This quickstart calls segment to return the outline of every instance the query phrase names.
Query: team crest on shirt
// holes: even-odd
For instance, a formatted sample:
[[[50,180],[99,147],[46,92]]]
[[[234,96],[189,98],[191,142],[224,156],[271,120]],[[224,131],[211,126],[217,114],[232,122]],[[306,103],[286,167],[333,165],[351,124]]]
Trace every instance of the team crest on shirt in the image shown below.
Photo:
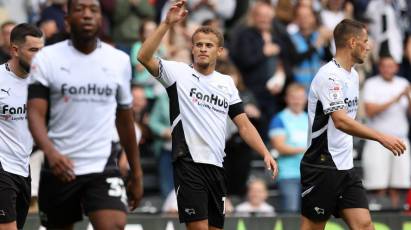
[[[224,92],[228,92],[228,87],[224,85],[217,85],[218,88]]]
[[[341,83],[332,76],[328,78],[328,87],[329,95],[332,100],[336,100],[343,97],[343,92],[342,87],[343,87]]]

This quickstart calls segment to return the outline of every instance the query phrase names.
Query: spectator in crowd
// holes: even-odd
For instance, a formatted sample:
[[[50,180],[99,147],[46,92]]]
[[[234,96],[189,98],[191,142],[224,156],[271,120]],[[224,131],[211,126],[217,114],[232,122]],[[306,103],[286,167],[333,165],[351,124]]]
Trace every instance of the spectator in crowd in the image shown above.
[[[294,19],[294,12],[293,14],[294,5],[292,1],[286,0],[279,0],[275,6],[275,16],[273,22],[273,27],[272,25],[273,32],[282,45],[282,49],[288,51],[293,50],[294,46],[291,40],[290,35],[287,29]],[[287,77],[284,85],[281,90],[281,94],[283,94],[285,90],[285,85],[288,84],[293,77],[292,68],[293,64],[291,58],[291,52],[280,52],[282,62],[282,66]],[[282,105],[280,107],[282,108],[286,105]],[[283,95],[280,96],[283,98]]]
[[[29,9],[28,10],[28,22],[31,23],[35,23],[39,21],[41,13],[47,5],[49,0],[28,0]]]
[[[140,39],[139,34],[139,29],[144,19],[154,19],[154,8],[150,4],[148,0],[116,0],[115,9],[113,17],[112,33],[113,39],[117,47],[127,53],[131,53],[130,52],[131,45],[135,42]]]
[[[410,186],[410,161],[408,136],[409,126],[407,115],[411,110],[411,92],[409,82],[405,79],[396,75],[398,66],[393,57],[386,56],[380,58],[378,66],[380,74],[366,80],[363,91],[363,98],[365,107],[365,111],[368,118],[367,122],[368,126],[382,132],[401,137],[407,146],[406,153],[398,157],[393,156],[390,152],[377,142],[367,140],[364,147],[363,152],[362,164],[364,171],[364,185],[367,190],[372,190],[376,192],[378,196],[384,196],[387,191],[391,201],[392,208],[400,208],[400,202],[399,189],[408,189]]]
[[[376,61],[378,56],[392,56],[397,63],[401,62],[403,55],[403,33],[399,19],[400,10],[393,6],[396,1],[378,0],[370,1],[367,7],[365,15],[372,20],[369,25],[369,29],[370,35],[375,41],[375,45],[373,49],[373,53]]]
[[[139,51],[143,42],[144,42],[149,35],[153,33],[157,26],[153,20],[144,20],[141,25],[139,29],[139,34],[140,40],[139,40],[133,44],[130,54],[131,62],[134,68],[133,74],[133,78],[132,80],[133,84],[138,84],[144,87],[146,97],[151,105],[153,104],[156,97],[159,92],[163,91],[161,84],[152,77],[150,73],[146,70],[142,64],[137,61],[137,54]],[[166,52],[164,46],[159,48],[156,54],[156,56],[160,57],[164,57]]]
[[[148,125],[150,129],[154,136],[154,154],[158,160],[158,164],[159,182],[160,192],[163,198],[166,198],[167,196],[174,187],[173,179],[172,158],[171,130],[169,111],[169,101],[168,96],[165,92],[159,95],[151,111]]]
[[[133,99],[132,102],[132,109],[134,117],[134,125],[136,132],[136,136],[138,136],[140,147],[141,152],[145,154],[151,154],[152,152],[151,147],[152,135],[150,130],[148,126],[149,118],[149,113],[150,109],[147,99],[145,95],[144,87],[140,85],[133,84],[131,91]]]
[[[263,118],[262,130],[258,130],[266,137],[265,127],[268,127],[268,120],[275,112],[279,110],[276,106],[277,100],[267,87],[267,83],[277,71],[281,71],[279,56],[281,49],[276,38],[272,32],[272,23],[274,16],[274,12],[273,8],[270,4],[263,2],[256,2],[249,11],[249,19],[248,24],[237,29],[232,37],[229,53],[232,59],[240,71],[245,84],[254,95],[259,105]]]
[[[66,6],[67,0],[52,0],[50,5],[43,10],[40,17],[40,22],[50,21],[54,21],[57,27],[59,33],[60,32],[64,32],[65,30],[64,19],[66,12]]]
[[[336,25],[341,21],[346,18],[353,18],[353,7],[351,3],[349,1],[345,0],[328,0],[326,3],[326,7],[321,11],[320,15],[322,24],[328,29],[331,31],[333,31]]]
[[[9,60],[11,58],[10,53],[10,35],[13,28],[15,27],[16,23],[12,21],[7,21],[3,23],[0,28],[1,30],[1,39],[2,43],[0,49],[0,64],[2,64]]]
[[[53,36],[59,32],[59,30],[57,26],[56,21],[51,19],[45,19],[38,22],[38,26],[42,31],[44,34],[46,42],[47,41],[51,39],[52,39]]]
[[[100,37],[104,37],[112,40],[112,28],[113,18],[115,10],[115,5],[117,1],[118,0],[99,0],[101,5],[102,15],[102,28],[100,31]]]
[[[352,3],[347,0],[327,0],[324,9],[321,10],[320,15],[321,23],[324,27],[326,29],[330,31],[333,31],[336,25],[344,19],[347,18],[352,19],[353,17],[353,7]],[[330,44],[329,48],[331,53],[335,55],[335,45],[333,41],[331,41]]]
[[[274,207],[267,203],[266,201],[268,197],[268,193],[265,181],[257,178],[253,178],[248,182],[247,199],[235,207],[235,212],[241,214],[249,214],[254,213],[252,214],[269,215],[275,215],[275,211]]]
[[[147,124],[148,122],[148,112],[147,107],[148,103],[145,94],[144,86],[143,88],[142,86],[137,84],[133,84],[131,90],[133,98],[132,107],[132,108],[134,115],[134,121],[138,123],[143,123]]]
[[[232,0],[188,0],[187,5],[188,9],[191,13],[188,18],[191,21],[198,24],[202,24],[205,20],[216,19],[220,21],[220,25],[224,25],[226,20],[228,20],[233,17],[237,2],[238,1]]]
[[[329,42],[332,37],[332,32],[324,27],[319,27],[319,23],[316,18],[315,12],[312,8],[300,4],[295,7],[295,22],[299,30],[291,35],[294,46],[293,56],[291,58],[294,65],[293,69],[294,81],[302,85],[306,88],[306,92],[308,92],[310,84],[316,73],[322,64],[324,59],[326,59],[326,51],[325,47],[329,44]]]
[[[29,2],[28,0],[0,0],[0,6],[4,7],[8,13],[8,19],[17,23],[23,23],[28,22],[28,18]]]
[[[281,197],[282,211],[289,212],[296,212],[300,210],[300,199],[301,191],[299,166],[304,152],[307,148],[308,120],[308,115],[304,110],[307,102],[307,98],[304,86],[294,83],[287,86],[285,99],[287,107],[276,115],[271,121],[269,129],[269,134],[272,146],[274,148],[279,152],[278,162],[280,171],[279,170],[278,183]]]

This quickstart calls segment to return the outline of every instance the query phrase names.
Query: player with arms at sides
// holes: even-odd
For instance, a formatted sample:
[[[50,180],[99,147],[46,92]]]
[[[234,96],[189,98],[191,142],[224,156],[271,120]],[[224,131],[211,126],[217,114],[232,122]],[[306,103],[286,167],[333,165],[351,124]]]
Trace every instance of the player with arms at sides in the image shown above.
[[[31,196],[31,182],[29,166],[29,157],[32,151],[33,141],[28,127],[26,111],[27,91],[29,80],[28,76],[31,62],[34,56],[44,45],[43,34],[37,27],[26,23],[22,23],[14,27],[10,34],[11,48],[11,59],[0,66],[0,229],[8,230],[21,229],[23,228],[29,209]]]
[[[367,230],[374,229],[372,224],[365,190],[359,177],[355,174],[353,166],[353,136],[377,141],[396,155],[401,155],[405,150],[405,146],[402,140],[396,137],[384,134],[367,127],[356,121],[355,118],[359,102],[359,81],[357,72],[353,69],[353,65],[363,63],[370,49],[368,39],[366,27],[362,24],[353,20],[345,19],[337,25],[334,31],[334,36],[336,47],[335,58],[320,69],[311,83],[308,102],[309,125],[309,147],[305,153],[301,163],[302,203],[302,230],[313,230],[324,229],[327,221],[331,215],[342,218],[352,230]]]
[[[48,46],[36,55],[31,72],[32,82],[29,87],[28,104],[29,127],[37,144],[45,152],[46,160],[41,172],[39,190],[39,210],[41,223],[49,229],[72,229],[75,222],[81,220],[84,212],[90,220],[94,228],[98,230],[125,229],[127,213],[127,200],[130,209],[135,209],[142,195],[142,174],[136,140],[131,106],[132,100],[130,89],[131,67],[128,55],[99,40],[97,36],[101,25],[102,18],[99,0],[68,0],[68,14],[65,19],[70,31],[70,39]],[[125,187],[118,168],[116,152],[112,150],[111,142],[114,130],[114,124],[116,124],[121,143],[125,150],[131,170],[126,196]],[[48,117],[48,124],[46,127],[46,117]]]
[[[154,54],[166,32],[177,23],[182,21],[187,14],[185,7],[185,1],[178,1],[170,8],[165,19],[156,30],[144,43],[138,54],[138,59],[157,80],[161,82],[166,89],[170,100],[170,122],[172,126],[172,145],[174,180],[177,197],[180,222],[184,222],[189,230],[222,229],[224,224],[225,208],[225,199],[227,195],[226,180],[222,165],[224,154],[226,121],[228,115],[237,126],[241,137],[258,153],[263,156],[267,168],[272,171],[274,177],[277,173],[277,166],[255,128],[248,119],[243,110],[242,103],[237,90],[231,77],[215,71],[217,57],[223,53],[223,38],[220,32],[210,27],[201,27],[195,31],[192,37],[192,54],[194,58],[193,66],[184,63],[154,58]]]

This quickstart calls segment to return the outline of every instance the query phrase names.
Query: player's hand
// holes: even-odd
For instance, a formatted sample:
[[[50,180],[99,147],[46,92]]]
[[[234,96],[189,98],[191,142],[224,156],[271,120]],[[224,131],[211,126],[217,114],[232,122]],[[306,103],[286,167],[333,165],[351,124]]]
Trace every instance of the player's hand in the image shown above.
[[[47,158],[48,162],[53,174],[57,177],[62,181],[65,182],[69,182],[75,179],[74,166],[72,162],[68,157],[56,152],[53,153],[47,154]]]
[[[165,21],[166,23],[171,25],[183,20],[186,16],[188,13],[188,12],[185,7],[186,1],[187,0],[181,0],[183,1],[178,1],[172,5],[167,14]]]
[[[129,181],[127,185],[127,190],[129,209],[130,211],[134,210],[138,206],[141,199],[143,195],[143,184],[142,173],[138,175],[140,176],[131,176]]]
[[[272,172],[272,177],[273,179],[277,176],[278,172],[278,167],[276,162],[270,154],[266,154],[264,158],[264,161],[267,169]]]
[[[381,139],[380,142],[383,146],[390,150],[395,156],[399,156],[405,152],[406,146],[402,140],[396,137],[388,135],[383,134]]]

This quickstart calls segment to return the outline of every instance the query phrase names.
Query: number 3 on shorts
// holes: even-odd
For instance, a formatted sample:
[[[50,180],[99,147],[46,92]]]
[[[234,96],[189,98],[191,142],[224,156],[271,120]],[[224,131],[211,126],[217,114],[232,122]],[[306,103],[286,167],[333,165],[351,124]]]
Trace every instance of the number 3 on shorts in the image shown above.
[[[112,178],[107,178],[106,181],[109,185],[110,183],[110,188],[108,191],[108,195],[111,196],[116,197],[125,196],[126,194],[123,180],[117,177],[110,177]]]

